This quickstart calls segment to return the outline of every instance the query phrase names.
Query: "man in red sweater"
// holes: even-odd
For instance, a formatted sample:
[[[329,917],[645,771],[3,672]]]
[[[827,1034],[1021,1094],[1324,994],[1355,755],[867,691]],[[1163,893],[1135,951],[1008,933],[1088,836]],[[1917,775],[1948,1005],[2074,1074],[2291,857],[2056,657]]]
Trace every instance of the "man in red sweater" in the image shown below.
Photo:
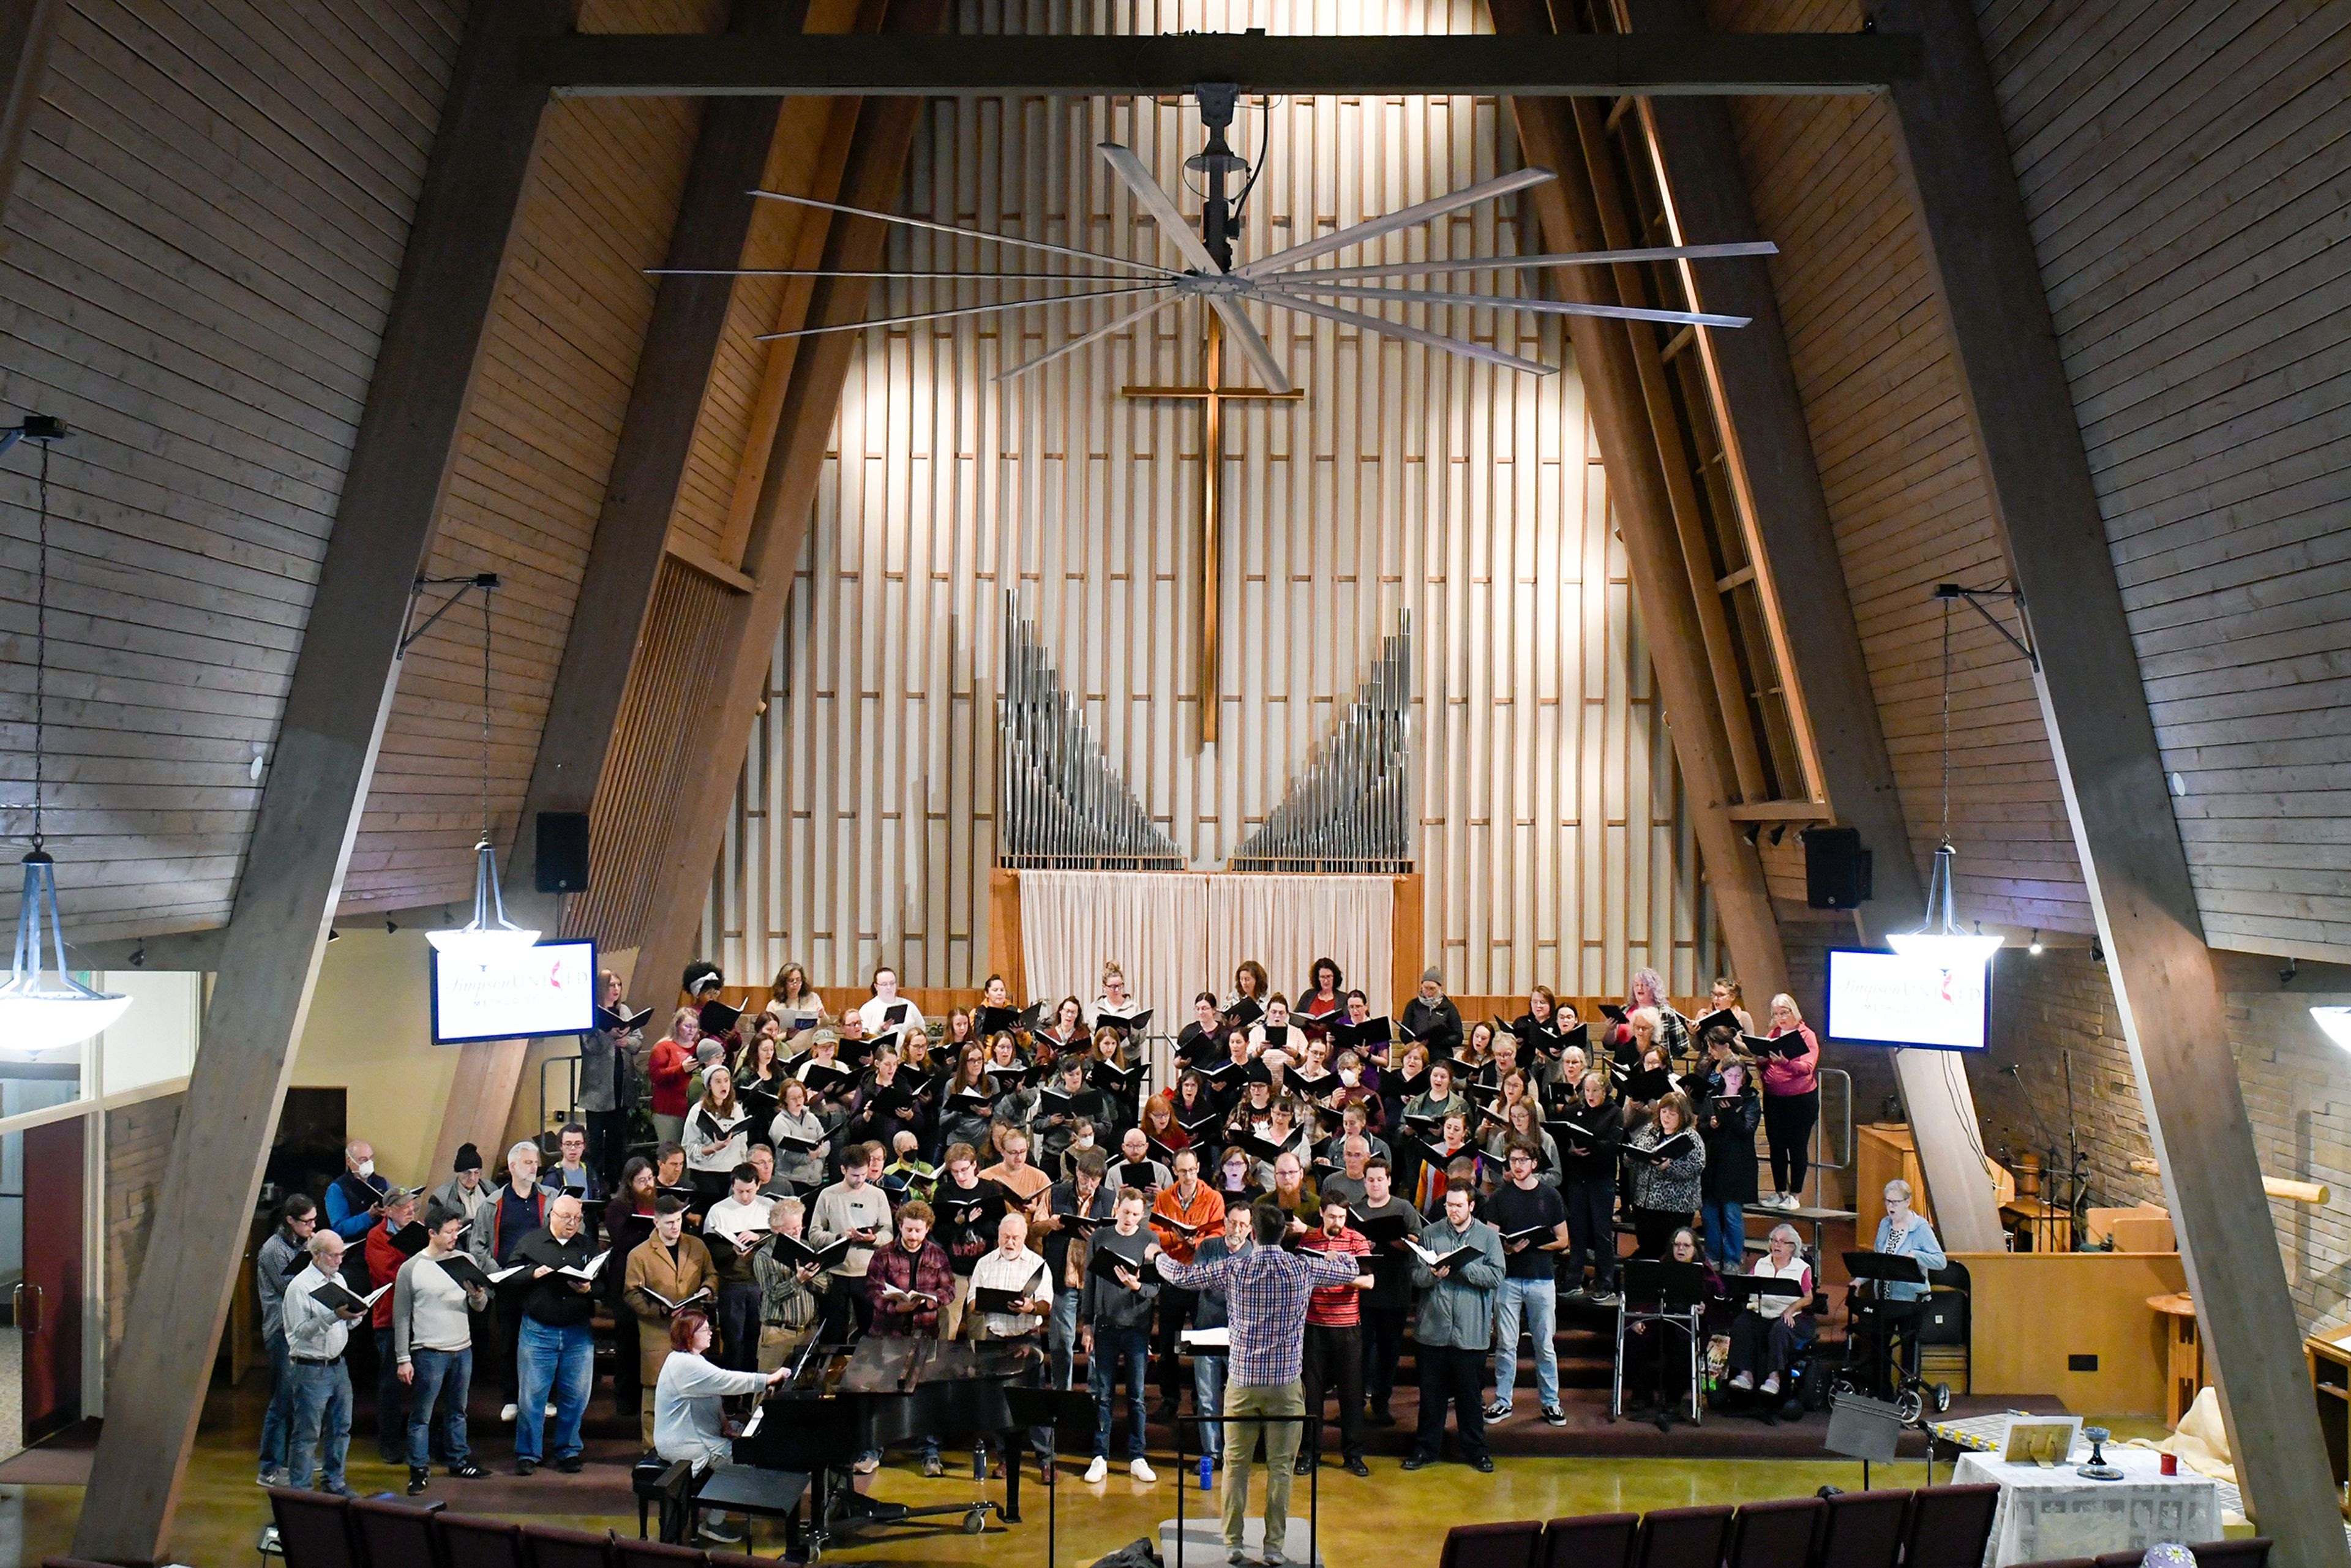
[[[399,1381],[392,1343],[393,1292],[386,1290],[376,1301],[371,1317],[378,1358],[377,1397],[379,1455],[387,1465],[406,1466],[408,1415],[405,1386]],[[392,1284],[401,1267],[424,1239],[420,1229],[415,1247],[404,1251],[392,1239],[415,1219],[415,1196],[396,1188],[383,1202],[381,1219],[365,1234],[363,1252],[370,1291]]]
[[[865,1280],[872,1316],[872,1333],[878,1336],[936,1338],[940,1311],[952,1296],[956,1281],[947,1253],[929,1237],[935,1217],[929,1206],[917,1198],[901,1206],[894,1216],[894,1241],[872,1254]],[[944,1473],[938,1436],[926,1433],[921,1439],[924,1475],[935,1478]]]
[[[1340,1428],[1344,1469],[1361,1478],[1370,1474],[1364,1457],[1364,1419],[1360,1293],[1374,1282],[1367,1271],[1349,1284],[1316,1287],[1310,1297],[1305,1329],[1302,1377],[1306,1412],[1321,1414],[1326,1396],[1334,1386],[1340,1401]],[[1367,1258],[1373,1249],[1367,1237],[1348,1227],[1345,1206],[1332,1199],[1321,1205],[1321,1227],[1298,1241],[1301,1250]],[[1294,1467],[1295,1474],[1305,1475],[1317,1461],[1316,1451],[1301,1445]]]

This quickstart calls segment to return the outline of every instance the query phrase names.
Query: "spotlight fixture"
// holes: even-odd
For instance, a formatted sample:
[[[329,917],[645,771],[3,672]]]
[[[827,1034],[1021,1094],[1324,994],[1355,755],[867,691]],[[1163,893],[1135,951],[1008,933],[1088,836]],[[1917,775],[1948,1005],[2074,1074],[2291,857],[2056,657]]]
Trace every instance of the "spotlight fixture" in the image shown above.
[[[2101,939],[2096,935],[2093,935],[2090,943],[2090,956],[2093,963],[2103,964],[2105,960]]]
[[[1785,822],[1773,824],[1769,831],[1770,841],[1774,847],[1781,845],[1785,838],[1787,830]]]
[[[2037,928],[2033,928],[2027,950],[2030,955],[2037,956],[2043,954],[2043,946]]]
[[[2293,983],[2297,977],[2298,971],[2297,960],[2290,956],[2285,961],[2279,973],[2279,980],[2282,985]]]
[[[0,432],[0,453],[28,438],[38,444],[41,454],[37,481],[37,536],[31,849],[22,861],[23,883],[12,971],[0,988],[0,1037],[36,1052],[78,1044],[108,1028],[131,1006],[128,996],[99,993],[74,977],[68,965],[57,901],[55,861],[44,846],[46,648],[49,507],[48,472],[52,445],[70,434],[60,420],[30,413],[17,426]]]

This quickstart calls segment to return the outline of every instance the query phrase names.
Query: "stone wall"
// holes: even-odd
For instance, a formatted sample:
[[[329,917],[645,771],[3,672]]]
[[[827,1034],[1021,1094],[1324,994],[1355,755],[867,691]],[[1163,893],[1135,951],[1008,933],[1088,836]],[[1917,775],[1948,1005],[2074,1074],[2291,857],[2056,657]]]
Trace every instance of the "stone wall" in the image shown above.
[[[121,1339],[164,1177],[184,1095],[173,1093],[107,1113],[103,1222],[107,1360],[110,1368]]]

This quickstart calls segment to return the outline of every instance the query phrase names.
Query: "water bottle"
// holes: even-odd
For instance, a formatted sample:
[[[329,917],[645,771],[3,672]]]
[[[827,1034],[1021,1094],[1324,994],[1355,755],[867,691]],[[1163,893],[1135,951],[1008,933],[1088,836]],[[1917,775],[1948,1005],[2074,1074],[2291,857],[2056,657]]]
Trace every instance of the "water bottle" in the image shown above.
[[[1198,1466],[1198,1489],[1205,1492],[1212,1490],[1213,1480],[1213,1459],[1211,1454],[1204,1451],[1199,1458]]]

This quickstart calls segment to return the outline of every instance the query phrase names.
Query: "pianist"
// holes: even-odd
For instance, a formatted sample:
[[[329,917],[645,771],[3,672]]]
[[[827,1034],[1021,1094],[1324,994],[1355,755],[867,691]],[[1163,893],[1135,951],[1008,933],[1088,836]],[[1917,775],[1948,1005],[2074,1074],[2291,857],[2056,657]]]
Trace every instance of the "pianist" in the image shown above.
[[[664,1361],[654,1393],[654,1448],[664,1460],[693,1463],[698,1474],[732,1462],[732,1443],[725,1429],[722,1402],[725,1397],[762,1392],[785,1379],[789,1367],[764,1373],[722,1369],[705,1358],[714,1337],[710,1319],[700,1311],[687,1308],[674,1314],[669,1323],[670,1355]],[[708,1539],[726,1544],[739,1544],[745,1538],[742,1528],[716,1511],[704,1511],[701,1531]]]

